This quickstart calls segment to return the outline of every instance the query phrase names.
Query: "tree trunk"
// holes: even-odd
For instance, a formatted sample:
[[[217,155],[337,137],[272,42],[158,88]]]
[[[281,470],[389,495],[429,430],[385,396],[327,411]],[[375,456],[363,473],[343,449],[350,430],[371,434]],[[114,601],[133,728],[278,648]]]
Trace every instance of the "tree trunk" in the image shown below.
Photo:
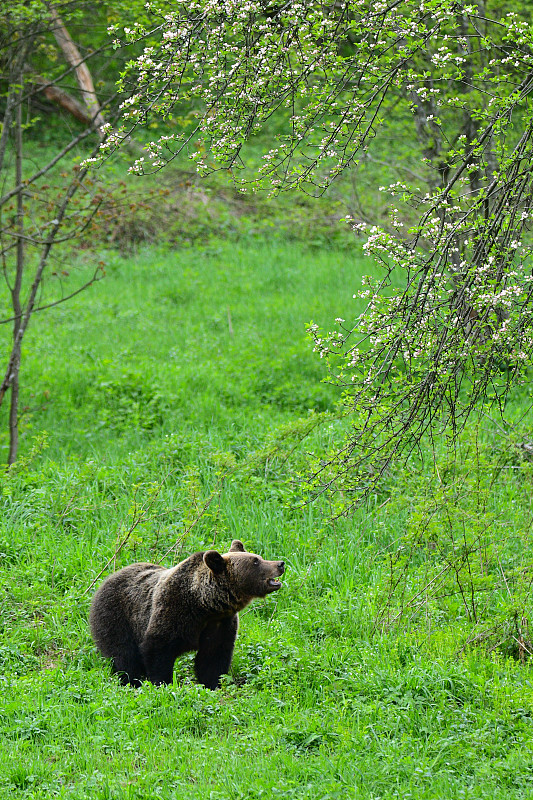
[[[19,380],[21,345],[19,334],[22,310],[20,299],[24,266],[24,198],[23,191],[19,191],[17,198],[17,217],[16,228],[18,235],[16,250],[16,270],[14,283],[11,289],[12,304],[14,319],[13,329],[14,353],[12,372],[9,421],[9,434],[10,438],[8,460],[9,465],[13,464],[17,458],[18,448],[18,417],[19,395]],[[15,126],[15,185],[19,187],[22,183],[22,149],[23,145],[22,134],[22,107],[23,75],[21,69],[19,95],[16,109]]]
[[[9,76],[13,81],[9,88],[1,129],[0,138],[0,173],[2,172],[4,157],[12,121],[15,103],[20,99],[20,90],[16,85],[16,81],[21,71],[28,52],[32,45],[33,41],[32,35],[30,34],[17,51],[12,63]]]
[[[101,112],[90,72],[76,45],[70,35],[57,11],[52,7],[49,11],[54,24],[53,31],[56,40],[64,55],[67,62],[73,69],[82,94],[83,101],[96,128],[101,139],[104,135],[102,128],[106,124]]]
[[[47,99],[67,111],[77,119],[89,125],[94,122],[86,106],[81,103],[61,88],[51,83],[41,76],[36,74],[32,74],[31,78],[34,83],[41,87],[41,90]]]

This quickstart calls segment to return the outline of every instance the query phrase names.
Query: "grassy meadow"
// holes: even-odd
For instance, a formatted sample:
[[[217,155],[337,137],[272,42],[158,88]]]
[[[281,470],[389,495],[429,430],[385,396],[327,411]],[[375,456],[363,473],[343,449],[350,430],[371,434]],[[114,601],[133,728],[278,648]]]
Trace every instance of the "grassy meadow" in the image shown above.
[[[341,441],[346,423],[334,414],[339,391],[323,381],[327,371],[306,337],[305,324],[313,320],[327,328],[338,315],[350,320],[356,312],[352,296],[370,267],[356,245],[308,247],[288,237],[248,233],[181,248],[149,246],[134,252],[101,251],[107,277],[67,303],[37,315],[25,341],[22,372],[21,458],[1,479],[0,565],[1,613],[0,798],[87,800],[252,800],[275,797],[321,800],[348,798],[527,798],[533,795],[533,674],[528,662],[533,468],[518,447],[527,430],[527,416],[509,433],[491,422],[462,436],[454,462],[444,446],[435,458],[413,458],[348,518],[338,518],[326,494],[311,503],[304,483],[311,461]],[[172,687],[122,688],[92,644],[86,619],[94,587],[112,570],[141,559],[171,565],[198,549],[227,548],[235,536],[266,558],[284,558],[287,568],[283,590],[243,611],[232,669],[219,692],[195,685],[190,656],[178,660]],[[512,400],[517,421],[529,406],[527,385]],[[79,252],[72,274],[88,269],[96,254]],[[0,446],[7,456],[7,409],[1,407]],[[461,549],[468,555],[455,570],[452,555]]]

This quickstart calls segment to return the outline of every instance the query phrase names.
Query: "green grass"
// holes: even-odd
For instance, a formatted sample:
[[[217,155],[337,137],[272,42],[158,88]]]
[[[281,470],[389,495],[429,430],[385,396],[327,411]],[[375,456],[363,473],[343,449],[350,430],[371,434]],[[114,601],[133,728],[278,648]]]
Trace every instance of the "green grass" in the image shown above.
[[[21,461],[2,480],[0,535],[0,665],[0,798],[123,800],[165,798],[252,800],[280,795],[289,798],[527,798],[533,793],[533,687],[530,663],[513,659],[513,608],[530,619],[528,579],[532,468],[489,424],[478,439],[470,432],[460,444],[458,463],[447,465],[445,447],[438,456],[438,473],[420,459],[388,477],[374,497],[350,517],[332,521],[327,497],[308,504],[304,481],[311,453],[317,458],[341,437],[343,424],[333,418],[296,445],[320,413],[334,410],[338,391],[320,381],[327,373],[305,338],[305,323],[313,319],[327,328],[336,316],[354,316],[352,296],[368,266],[356,250],[315,250],[297,243],[252,237],[213,241],[203,248],[142,250],[136,255],[103,254],[108,276],[82,296],[36,317],[24,345],[22,380]],[[121,688],[91,642],[86,618],[94,586],[111,570],[140,559],[171,564],[194,550],[214,545],[224,550],[235,536],[267,558],[283,557],[288,565],[284,589],[243,612],[231,675],[214,694],[195,684],[190,656],[177,661],[173,687]],[[469,616],[459,593],[439,598],[426,588],[425,604],[407,604],[439,566],[435,553],[448,554],[462,528],[472,530],[483,547],[483,579],[493,581],[477,600],[478,625]],[[489,647],[461,648],[468,636],[495,629]],[[404,595],[390,591],[390,577],[407,564]],[[72,282],[92,257],[82,253],[71,268]],[[2,408],[0,447],[6,453],[6,408]],[[401,627],[386,625],[389,618],[403,611]],[[412,548],[403,562],[399,546]]]
[[[157,427],[159,436],[190,425],[196,430],[218,431],[219,426],[250,429],[248,421],[252,409],[265,419],[260,429],[311,411],[321,411],[333,406],[336,394],[320,381],[326,371],[306,342],[305,323],[319,315],[329,324],[341,312],[353,312],[352,287],[360,282],[361,262],[350,253],[303,250],[301,246],[270,245],[250,239],[241,243],[225,242],[199,250],[164,251],[150,250],[126,261],[116,256],[106,257],[107,277],[81,297],[37,318],[29,333],[23,358],[25,396],[22,401],[27,408],[26,431],[38,418],[38,429],[51,432],[51,447],[68,445],[69,452],[84,452],[94,442],[116,448],[116,437],[109,437],[110,427],[129,443]],[[69,426],[64,425],[63,412],[69,416]]]

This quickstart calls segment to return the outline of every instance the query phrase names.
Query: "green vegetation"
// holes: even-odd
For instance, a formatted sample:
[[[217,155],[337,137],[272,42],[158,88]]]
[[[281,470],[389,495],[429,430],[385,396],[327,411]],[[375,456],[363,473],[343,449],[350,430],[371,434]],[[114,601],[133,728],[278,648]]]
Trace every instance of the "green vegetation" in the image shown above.
[[[185,27],[164,18],[163,44],[190,34],[192,62],[173,44],[180,72],[166,87],[177,96],[158,118],[158,70],[145,58],[123,98],[150,104],[150,116],[119,154],[88,174],[80,164],[98,144],[95,134],[43,91],[47,80],[80,101],[78,63],[60,45],[49,2],[13,2],[0,16],[5,50],[0,82],[3,258],[1,355],[8,368],[0,394],[17,402],[0,404],[0,460],[15,463],[0,473],[0,622],[0,799],[33,800],[256,800],[269,797],[321,800],[529,798],[533,795],[532,583],[533,579],[531,396],[527,353],[517,374],[515,344],[530,351],[530,170],[532,140],[529,2],[519,19],[498,6],[480,23],[478,9],[449,3],[357,7],[267,4],[270,15],[232,3],[227,20],[212,3],[179,4]],[[216,693],[195,684],[190,656],[179,659],[171,687],[122,688],[90,640],[87,618],[93,589],[113,570],[140,559],[171,565],[199,548],[225,549],[234,537],[268,558],[284,558],[287,568],[283,590],[244,611],[231,673]],[[160,34],[109,52],[108,23],[155,22],[142,3],[54,3],[90,67],[106,119],[120,127],[111,95],[123,66]],[[366,303],[361,277],[382,280],[384,299],[360,326],[362,358],[372,369],[344,371],[351,395],[328,383],[328,360]],[[274,198],[240,192],[224,169],[199,180],[194,164],[218,154],[229,167],[233,152],[250,178],[266,166],[268,186],[323,185],[344,170],[320,199],[284,192]],[[138,179],[127,177],[124,163],[159,155],[145,143],[168,134],[192,138],[167,169]],[[348,226],[337,222],[348,215],[360,232],[366,224],[384,228],[373,241],[381,267],[364,255]],[[221,92],[219,71],[232,65],[226,49],[244,35],[248,55]],[[199,36],[197,8],[215,9],[218,35],[207,17],[208,43]],[[23,338],[11,338],[20,303],[32,320]],[[390,434],[395,466],[382,472],[378,449]],[[509,422],[495,421],[479,397],[497,397]],[[453,442],[439,433],[461,424],[475,411]],[[407,286],[415,291],[395,307],[393,293]],[[460,384],[470,374],[481,381],[483,392]],[[278,50],[278,29],[287,30],[289,45]],[[518,266],[525,292],[516,300]],[[431,41],[425,35],[429,18],[436,18]],[[508,394],[501,389],[507,378],[518,378]],[[310,321],[320,355],[305,332]],[[444,384],[433,380],[440,362]]]
[[[313,319],[327,326],[338,313],[349,319],[357,310],[352,294],[369,267],[356,248],[316,249],[275,237],[254,236],[250,222],[247,236],[205,237],[204,244],[182,249],[148,248],[130,255],[103,253],[107,278],[67,303],[39,315],[25,339],[21,378],[21,458],[3,477],[0,540],[1,622],[0,797],[23,799],[122,800],[165,798],[252,800],[280,795],[289,798],[515,798],[532,796],[533,694],[528,640],[532,467],[519,449],[528,427],[504,434],[488,421],[478,435],[464,434],[453,462],[442,442],[435,463],[417,457],[382,481],[378,492],[350,518],[333,519],[335,507],[325,495],[310,504],[304,480],[311,462],[339,443],[346,423],[335,414],[338,390],[321,381],[327,370],[306,339],[305,324]],[[226,547],[235,536],[266,557],[283,557],[288,565],[284,590],[243,612],[232,672],[218,693],[195,685],[189,657],[178,660],[173,687],[121,688],[90,640],[86,617],[94,585],[113,569],[139,559],[171,564],[200,547]],[[517,420],[529,403],[526,387],[513,399]],[[73,280],[86,262],[83,250],[65,280]],[[1,448],[7,450],[6,416],[0,418]]]

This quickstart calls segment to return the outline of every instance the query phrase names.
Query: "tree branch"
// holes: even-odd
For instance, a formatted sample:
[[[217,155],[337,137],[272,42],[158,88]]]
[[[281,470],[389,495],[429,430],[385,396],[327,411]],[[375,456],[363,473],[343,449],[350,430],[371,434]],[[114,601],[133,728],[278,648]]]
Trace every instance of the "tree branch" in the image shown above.
[[[31,77],[32,81],[38,85],[40,89],[47,99],[64,109],[77,119],[87,124],[94,124],[95,120],[91,117],[86,107],[64,90],[54,84],[50,83],[46,78],[34,73]]]

